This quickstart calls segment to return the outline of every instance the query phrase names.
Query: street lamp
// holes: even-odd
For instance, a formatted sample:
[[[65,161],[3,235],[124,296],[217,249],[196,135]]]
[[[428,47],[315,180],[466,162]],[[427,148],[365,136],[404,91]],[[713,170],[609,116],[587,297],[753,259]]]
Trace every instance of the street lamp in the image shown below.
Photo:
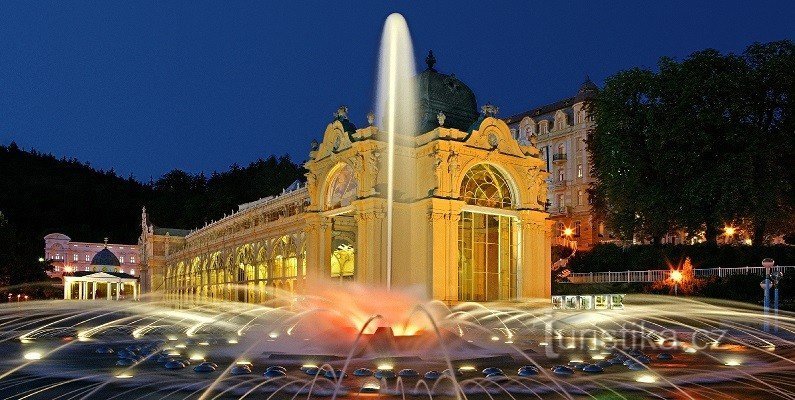
[[[770,272],[775,263],[773,259],[769,258],[762,259],[762,264],[765,269],[765,278],[760,284],[764,292],[764,297],[763,301],[765,318],[764,321],[764,331],[767,332],[769,331],[769,323],[767,317],[769,313],[770,299],[770,290],[772,282]]]
[[[682,273],[678,270],[672,270],[670,274],[670,278],[674,283],[674,292],[676,297],[678,294],[678,286],[681,281],[682,281],[683,277]]]
[[[37,260],[40,262],[44,262],[45,261],[43,257],[41,257]]]

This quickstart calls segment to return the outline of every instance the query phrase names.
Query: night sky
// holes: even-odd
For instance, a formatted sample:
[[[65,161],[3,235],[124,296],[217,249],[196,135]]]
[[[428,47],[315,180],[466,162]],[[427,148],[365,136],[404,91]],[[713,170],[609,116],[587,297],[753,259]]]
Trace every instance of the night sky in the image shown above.
[[[573,95],[587,73],[598,84],[616,71],[635,66],[654,67],[660,56],[682,57],[708,47],[740,53],[751,42],[794,38],[795,2],[723,1],[701,6],[690,2],[462,1],[431,2],[341,1],[315,2],[281,1],[95,1],[48,2],[0,0],[0,145],[16,141],[20,147],[70,157],[146,181],[177,167],[191,172],[225,170],[233,163],[244,164],[271,154],[289,154],[297,161],[304,161],[312,138],[319,140],[337,105],[348,104],[353,122],[363,126],[372,107],[375,65],[383,20],[390,12],[402,12],[410,25],[419,69],[428,49],[434,49],[440,72],[454,73],[474,90],[480,104],[491,102],[499,106],[502,117]]]

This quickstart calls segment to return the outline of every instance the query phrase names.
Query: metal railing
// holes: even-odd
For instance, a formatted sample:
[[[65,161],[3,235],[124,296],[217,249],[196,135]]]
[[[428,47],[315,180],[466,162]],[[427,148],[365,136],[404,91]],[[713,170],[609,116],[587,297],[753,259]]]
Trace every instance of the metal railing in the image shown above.
[[[670,270],[646,270],[642,271],[632,271],[577,273],[572,273],[567,277],[568,281],[563,283],[581,284],[594,283],[645,283],[661,281],[668,279],[670,275]],[[750,274],[763,275],[765,271],[765,267],[740,267],[738,268],[722,268],[694,269],[694,275],[697,277],[707,277],[711,276],[724,277],[732,275]],[[775,266],[771,268],[771,272],[795,273],[795,266]]]
[[[567,159],[567,153],[555,153],[557,154],[553,154],[553,162],[556,161],[566,161]]]

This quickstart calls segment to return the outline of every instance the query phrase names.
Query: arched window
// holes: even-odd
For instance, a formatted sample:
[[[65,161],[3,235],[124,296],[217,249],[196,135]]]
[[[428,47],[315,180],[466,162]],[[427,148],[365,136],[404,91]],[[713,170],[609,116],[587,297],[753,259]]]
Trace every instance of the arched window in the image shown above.
[[[358,184],[355,177],[353,168],[350,165],[346,164],[335,172],[329,181],[326,200],[326,208],[331,209],[343,207],[350,205],[352,201],[356,199]]]
[[[513,204],[511,191],[507,181],[503,175],[493,166],[486,164],[478,164],[471,168],[466,174],[462,182],[461,191],[462,198],[467,204],[493,208],[511,208]]]

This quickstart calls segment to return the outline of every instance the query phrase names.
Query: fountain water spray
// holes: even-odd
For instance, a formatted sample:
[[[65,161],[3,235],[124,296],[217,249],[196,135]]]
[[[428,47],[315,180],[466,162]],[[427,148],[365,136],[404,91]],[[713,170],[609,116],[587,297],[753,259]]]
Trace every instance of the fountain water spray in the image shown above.
[[[412,161],[399,162],[396,158],[396,139],[398,135],[411,136],[417,131],[416,116],[418,102],[415,85],[416,70],[412,43],[407,24],[402,15],[393,12],[386,20],[381,39],[376,105],[378,125],[386,130],[387,138],[386,176],[387,180],[386,195],[386,287],[391,290],[395,189],[395,179],[396,169],[402,180],[399,187],[406,194],[412,194],[413,184]]]

